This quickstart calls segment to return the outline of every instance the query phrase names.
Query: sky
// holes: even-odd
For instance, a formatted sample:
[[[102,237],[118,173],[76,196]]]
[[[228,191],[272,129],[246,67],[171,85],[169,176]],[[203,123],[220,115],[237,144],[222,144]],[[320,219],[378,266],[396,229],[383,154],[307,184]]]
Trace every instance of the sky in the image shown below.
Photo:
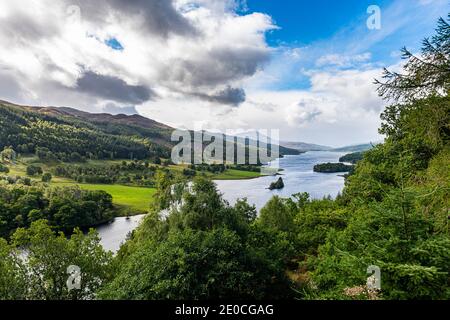
[[[414,52],[419,52],[422,38],[432,36],[438,18],[448,16],[449,0],[351,0],[341,1],[319,0],[310,1],[284,0],[1,0],[0,9],[0,99],[22,104],[41,106],[67,106],[91,112],[139,114],[178,128],[247,131],[278,128],[281,140],[307,142],[333,146],[338,146],[379,141],[378,128],[380,124],[379,115],[387,104],[376,94],[375,78],[380,78],[383,66],[400,71],[402,63],[398,50],[404,45]],[[374,19],[373,6],[379,9],[379,21]],[[380,23],[376,28],[369,28],[367,21]]]

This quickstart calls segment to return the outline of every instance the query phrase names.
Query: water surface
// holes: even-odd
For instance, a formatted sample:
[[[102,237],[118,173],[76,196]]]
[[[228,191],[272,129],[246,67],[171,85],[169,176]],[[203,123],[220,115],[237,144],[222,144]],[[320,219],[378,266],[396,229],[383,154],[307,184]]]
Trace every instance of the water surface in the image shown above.
[[[128,219],[124,217],[119,217],[115,218],[113,222],[99,226],[97,230],[101,239],[101,243],[105,250],[111,251],[115,253],[119,250],[122,243],[126,241],[128,234],[138,227],[145,215],[136,215],[138,216],[133,216]]]
[[[283,170],[281,173],[285,186],[282,190],[268,190],[269,185],[277,180],[279,176],[268,176],[250,180],[224,181],[215,181],[220,191],[226,200],[233,204],[239,199],[245,198],[259,210],[269,201],[272,196],[277,195],[283,197],[289,197],[295,193],[304,192],[308,192],[312,198],[319,199],[328,196],[335,197],[344,188],[344,182],[343,173],[317,173],[313,171],[313,166],[319,163],[334,162],[339,162],[339,158],[345,153],[329,152],[308,152],[300,155],[286,156],[270,164],[271,167],[279,165]]]
[[[274,167],[278,166],[283,169],[281,177],[283,178],[285,186],[283,190],[275,190],[271,191],[267,189],[271,183],[277,180],[279,176],[268,176],[249,180],[215,181],[220,192],[223,193],[223,197],[233,205],[238,199],[247,198],[250,203],[256,206],[258,211],[269,201],[272,196],[277,195],[283,197],[289,197],[293,194],[301,192],[308,192],[312,198],[322,198],[326,196],[334,197],[344,188],[344,179],[341,173],[332,174],[318,173],[313,172],[314,165],[319,163],[336,162],[345,153],[327,152],[308,152],[303,154],[294,156],[287,156],[270,164],[270,166]],[[139,215],[127,219],[123,217],[116,218],[113,222],[99,227],[97,229],[101,238],[101,242],[105,249],[114,252],[118,251],[122,243],[126,240],[128,233],[134,230],[142,220],[145,215]]]

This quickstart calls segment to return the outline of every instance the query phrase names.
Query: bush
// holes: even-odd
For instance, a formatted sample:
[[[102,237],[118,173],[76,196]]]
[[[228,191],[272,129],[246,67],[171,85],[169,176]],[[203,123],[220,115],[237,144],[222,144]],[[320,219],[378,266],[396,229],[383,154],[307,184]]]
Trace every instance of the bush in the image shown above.
[[[52,175],[49,173],[44,173],[42,177],[42,182],[47,182],[47,183],[51,181],[52,179]]]
[[[39,175],[43,173],[43,172],[42,168],[38,166],[31,165],[27,167],[26,170],[27,175],[32,176]]]
[[[9,168],[5,166],[2,164],[0,164],[0,172],[7,173],[9,173]]]

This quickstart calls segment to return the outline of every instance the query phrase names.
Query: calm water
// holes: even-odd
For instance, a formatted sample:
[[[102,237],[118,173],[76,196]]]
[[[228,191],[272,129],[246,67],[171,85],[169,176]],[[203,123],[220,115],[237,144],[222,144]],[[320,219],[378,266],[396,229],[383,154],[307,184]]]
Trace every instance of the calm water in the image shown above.
[[[325,152],[309,152],[296,156],[287,156],[270,165],[275,167],[278,163],[280,168],[284,169],[282,176],[285,185],[284,189],[271,191],[267,189],[271,183],[277,180],[279,176],[271,176],[248,180],[226,181],[215,181],[224,198],[232,204],[238,199],[245,198],[259,210],[263,207],[272,196],[277,195],[284,197],[289,197],[293,194],[301,192],[308,192],[312,198],[322,198],[329,195],[334,197],[344,188],[344,178],[339,175],[343,174],[332,174],[316,173],[312,171],[315,164],[329,162],[338,162],[338,159],[345,153]],[[128,233],[135,229],[143,219],[144,215],[131,217],[130,219],[122,218],[116,218],[112,223],[101,226],[97,229],[102,240],[101,241],[105,249],[115,252],[119,249],[121,245],[126,239]]]
[[[127,219],[124,217],[117,217],[113,222],[98,227],[97,230],[101,239],[101,243],[105,249],[113,252],[117,252],[122,244],[126,240],[128,233],[132,231],[137,228],[145,215],[137,215],[139,216],[134,216]]]
[[[272,196],[277,195],[283,197],[289,197],[293,194],[301,192],[308,192],[312,198],[322,198],[329,195],[334,197],[344,188],[344,179],[341,173],[332,174],[316,173],[313,170],[314,165],[319,163],[334,162],[338,162],[340,157],[346,153],[326,152],[308,152],[304,154],[293,156],[287,156],[270,165],[275,167],[279,161],[279,168],[285,169],[281,173],[285,185],[284,189],[271,191],[267,189],[271,183],[276,181],[279,177],[277,176],[269,176],[251,180],[229,181],[215,181],[219,189],[223,194],[224,198],[232,204],[238,199],[245,198],[259,210],[268,202]]]

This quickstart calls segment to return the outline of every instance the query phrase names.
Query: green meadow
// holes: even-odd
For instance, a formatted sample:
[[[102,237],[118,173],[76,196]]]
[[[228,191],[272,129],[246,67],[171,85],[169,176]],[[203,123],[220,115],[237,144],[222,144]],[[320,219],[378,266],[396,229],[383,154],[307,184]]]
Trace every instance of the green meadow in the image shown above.
[[[214,175],[211,177],[215,180],[233,180],[252,179],[256,178],[261,177],[261,176],[260,172],[242,171],[241,170],[227,169],[227,170],[220,174]]]
[[[51,186],[73,186],[77,185],[84,190],[101,190],[110,194],[113,198],[113,202],[118,210],[118,215],[132,215],[146,213],[149,209],[150,205],[153,200],[153,196],[156,190],[153,188],[112,184],[92,184],[78,183],[70,179],[54,176],[51,182]],[[22,157],[13,165],[8,166],[10,170],[9,175],[16,175],[26,177],[26,166],[32,164],[42,167],[44,172],[50,172],[52,168],[55,164],[43,163],[39,161],[35,156],[30,157]],[[237,180],[257,178],[261,176],[259,172],[254,172],[228,169],[222,173],[216,174],[206,172],[202,174],[214,180]],[[81,166],[102,166],[114,164],[120,164],[123,160],[111,160],[105,161],[93,160],[89,160],[85,163],[78,164]],[[182,165],[172,165],[168,168],[175,172],[181,172],[187,167]],[[42,176],[28,177],[34,181],[40,181]]]
[[[113,203],[120,208],[120,213],[124,215],[128,214],[132,215],[135,214],[146,213],[149,209],[151,201],[152,203],[153,196],[156,190],[154,188],[136,187],[132,186],[116,185],[92,184],[82,184],[62,182],[56,182],[51,185],[58,186],[63,186],[78,185],[81,189],[88,190],[101,190],[110,194],[113,198]]]

